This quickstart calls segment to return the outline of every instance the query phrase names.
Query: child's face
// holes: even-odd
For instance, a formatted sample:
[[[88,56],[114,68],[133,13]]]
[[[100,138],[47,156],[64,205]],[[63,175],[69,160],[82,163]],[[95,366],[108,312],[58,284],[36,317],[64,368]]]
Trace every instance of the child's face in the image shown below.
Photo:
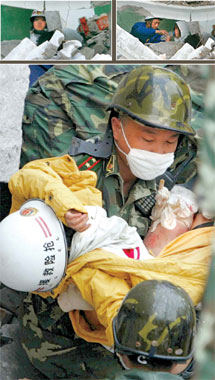
[[[154,256],[158,256],[163,248],[177,237],[181,235],[189,230],[187,226],[183,225],[185,224],[177,220],[175,228],[171,230],[167,229],[159,224],[153,232],[149,231],[146,236],[144,240],[144,243],[150,254]]]

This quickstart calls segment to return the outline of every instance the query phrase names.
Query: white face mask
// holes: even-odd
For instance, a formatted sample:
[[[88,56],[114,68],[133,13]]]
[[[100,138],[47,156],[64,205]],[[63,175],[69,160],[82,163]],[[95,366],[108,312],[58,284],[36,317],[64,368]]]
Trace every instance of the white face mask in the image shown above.
[[[125,155],[130,169],[134,176],[141,179],[146,180],[152,180],[159,176],[163,174],[169,166],[173,163],[174,159],[174,152],[169,153],[161,154],[140,149],[131,148],[129,144],[125,135],[122,123],[121,122],[121,127],[124,138],[126,143],[130,150],[127,155],[122,149],[121,150],[115,141],[115,143],[119,151]]]

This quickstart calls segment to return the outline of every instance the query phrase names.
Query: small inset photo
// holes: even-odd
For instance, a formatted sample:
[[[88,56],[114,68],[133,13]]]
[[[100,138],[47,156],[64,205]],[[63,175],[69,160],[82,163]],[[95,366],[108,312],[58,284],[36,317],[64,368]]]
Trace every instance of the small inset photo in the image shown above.
[[[11,1],[1,1],[1,60],[5,60],[9,61],[13,60],[24,61],[51,60],[70,61],[77,60],[81,61],[90,60],[111,60],[111,1]]]
[[[116,49],[116,54],[117,60],[122,60],[126,59],[135,60],[215,60],[215,1],[190,1],[140,0],[132,1],[117,1]]]

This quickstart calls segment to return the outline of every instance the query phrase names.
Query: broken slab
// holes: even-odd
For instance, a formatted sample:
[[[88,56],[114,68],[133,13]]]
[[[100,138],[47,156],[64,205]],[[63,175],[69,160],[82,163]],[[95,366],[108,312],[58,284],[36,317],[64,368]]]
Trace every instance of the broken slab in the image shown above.
[[[193,50],[195,51],[191,52],[191,55],[190,53],[187,59],[189,60],[196,59],[202,59],[206,57],[210,52],[210,49],[209,49],[203,45],[202,46],[201,46],[198,48]]]
[[[58,30],[57,29],[49,41],[49,43],[57,48],[59,47],[64,40],[64,34]]]
[[[57,57],[57,58],[62,59],[70,59],[74,57],[78,52],[79,54],[78,47],[79,49],[82,45],[82,43],[80,41],[76,40],[74,41],[68,41],[63,44],[63,48],[58,52]]]
[[[139,39],[133,36],[129,33],[117,25],[116,31],[117,39],[117,44],[116,48],[117,54],[119,59],[136,59],[157,60],[161,58],[151,50],[151,49],[140,42]]]
[[[209,49],[213,49],[212,48],[215,44],[215,40],[214,40],[211,38],[209,38],[205,44],[204,46]]]
[[[21,40],[5,40],[1,42],[1,59],[3,60],[14,48],[20,44]]]
[[[108,54],[97,54],[91,59],[94,60],[105,60],[103,61],[108,60],[112,60],[112,57]]]
[[[5,60],[25,60],[31,50],[36,48],[36,46],[30,39],[26,37],[13,49],[10,52],[4,59]]]
[[[63,41],[64,39],[64,35],[60,31],[56,30],[52,37],[49,41],[46,41],[32,50],[29,54],[25,59],[28,60],[35,60],[46,59],[44,60],[51,59],[56,54],[59,47]]]
[[[62,30],[62,24],[61,20],[60,13],[59,11],[46,11],[44,12],[45,14],[47,26],[48,31],[61,30]]]
[[[169,59],[174,60],[187,60],[189,55],[195,50],[190,44],[186,43],[185,43],[180,50],[179,50]]]
[[[183,42],[170,41],[168,42],[163,42],[146,44],[145,46],[148,46],[152,51],[158,55],[163,54],[165,54],[167,59],[168,59],[177,53],[183,46],[184,45]]]
[[[95,56],[95,50],[92,48],[90,48],[86,46],[82,48],[81,47],[80,51],[85,57],[85,59],[90,60]]]
[[[28,91],[29,83],[30,70],[28,65],[20,64],[16,65],[0,64],[0,91],[1,103],[0,126],[1,124],[0,133],[1,148],[0,163],[0,177],[2,182],[8,182],[9,178],[19,169],[22,138],[22,120],[24,108],[24,103],[27,92]]]

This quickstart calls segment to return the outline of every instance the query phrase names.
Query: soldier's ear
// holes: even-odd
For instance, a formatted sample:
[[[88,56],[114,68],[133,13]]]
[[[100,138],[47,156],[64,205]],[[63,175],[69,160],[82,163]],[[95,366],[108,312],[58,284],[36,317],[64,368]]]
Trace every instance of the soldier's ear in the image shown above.
[[[113,136],[116,141],[117,141],[119,137],[121,134],[121,123],[120,119],[119,119],[116,117],[112,117],[111,122],[113,132]]]

